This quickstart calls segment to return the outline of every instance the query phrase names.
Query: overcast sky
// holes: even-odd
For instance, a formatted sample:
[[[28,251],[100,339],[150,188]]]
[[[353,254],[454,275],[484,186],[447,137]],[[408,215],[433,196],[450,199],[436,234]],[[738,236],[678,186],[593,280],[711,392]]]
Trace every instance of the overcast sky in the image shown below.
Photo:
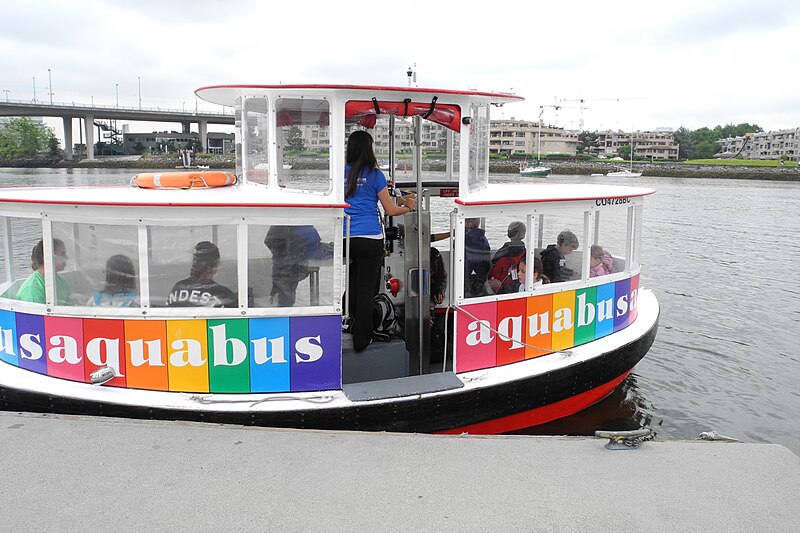
[[[578,99],[585,99],[583,114],[586,129],[648,129],[685,126],[691,129],[749,121],[769,130],[800,127],[800,0],[772,0],[572,1],[546,2],[538,1],[468,2],[464,0],[369,2],[351,1],[134,0],[123,2],[96,0],[0,0],[0,90],[2,99],[32,100],[35,82],[37,100],[49,100],[48,68],[52,79],[53,101],[115,105],[118,91],[119,106],[138,106],[140,77],[142,107],[194,108],[194,89],[206,85],[248,83],[335,83],[406,86],[406,69],[415,63],[420,87],[513,92],[526,100],[494,111],[493,117],[537,119],[540,105],[560,104],[559,125],[577,129],[580,116]],[[545,107],[544,121],[554,123],[554,107]],[[200,101],[200,109],[220,109]]]

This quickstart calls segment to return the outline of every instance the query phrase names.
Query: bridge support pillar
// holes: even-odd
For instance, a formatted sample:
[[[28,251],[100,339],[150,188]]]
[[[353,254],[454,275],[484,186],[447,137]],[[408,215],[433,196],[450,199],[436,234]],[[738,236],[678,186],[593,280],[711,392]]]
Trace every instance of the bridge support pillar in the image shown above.
[[[190,123],[188,122],[183,122],[181,123],[182,127],[182,133],[187,134],[185,133],[190,133]]]
[[[85,129],[86,151],[86,158],[90,160],[94,160],[94,118],[92,114],[88,114],[84,116]]]
[[[73,160],[73,146],[72,133],[73,121],[72,117],[63,117],[64,143],[64,155],[66,160]]]
[[[201,145],[203,154],[208,152],[207,139],[207,120],[201,120],[198,124],[199,138]]]

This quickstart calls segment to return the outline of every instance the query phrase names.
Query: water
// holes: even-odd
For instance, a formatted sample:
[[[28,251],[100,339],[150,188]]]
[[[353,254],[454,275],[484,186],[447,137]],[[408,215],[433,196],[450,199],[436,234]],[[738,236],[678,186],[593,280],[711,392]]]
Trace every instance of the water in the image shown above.
[[[528,429],[524,433],[588,435],[599,429],[630,429],[647,426],[666,439],[696,439],[700,432],[712,430],[746,442],[779,443],[800,454],[800,424],[795,417],[800,411],[800,309],[800,183],[753,180],[712,180],[646,177],[632,180],[575,176],[550,176],[547,183],[586,182],[651,186],[658,192],[645,200],[641,286],[654,290],[661,304],[660,328],[654,345],[623,385],[602,402],[574,416],[544,426]],[[101,169],[0,169],[0,186],[125,184],[136,171]],[[434,228],[446,229],[450,225],[445,212],[435,216]],[[512,175],[496,175],[496,181],[514,181],[520,179]]]

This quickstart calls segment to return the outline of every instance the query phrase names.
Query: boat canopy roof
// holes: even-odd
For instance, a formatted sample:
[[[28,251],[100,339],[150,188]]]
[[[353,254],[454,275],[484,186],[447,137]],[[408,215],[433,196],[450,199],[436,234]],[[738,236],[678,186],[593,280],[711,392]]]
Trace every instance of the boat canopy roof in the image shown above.
[[[579,201],[640,197],[655,193],[653,188],[595,184],[491,184],[481,191],[480,196],[472,196],[467,199],[459,197],[455,202],[461,205],[475,206],[484,205]]]

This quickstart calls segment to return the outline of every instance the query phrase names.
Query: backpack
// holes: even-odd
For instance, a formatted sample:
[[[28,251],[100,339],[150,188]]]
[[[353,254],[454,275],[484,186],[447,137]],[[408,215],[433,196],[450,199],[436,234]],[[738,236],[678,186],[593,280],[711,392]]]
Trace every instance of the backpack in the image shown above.
[[[373,330],[373,339],[388,342],[395,335],[398,322],[398,313],[394,304],[386,293],[380,293],[375,296],[372,316]]]
[[[520,262],[525,256],[526,252],[524,251],[519,254],[514,256],[504,256],[498,259],[493,265],[489,274],[489,284],[495,294],[509,293],[517,291],[520,285],[518,273],[518,267]]]
[[[430,294],[432,301],[436,295],[444,295],[447,284],[447,272],[441,254],[437,248],[431,246],[430,251]]]

